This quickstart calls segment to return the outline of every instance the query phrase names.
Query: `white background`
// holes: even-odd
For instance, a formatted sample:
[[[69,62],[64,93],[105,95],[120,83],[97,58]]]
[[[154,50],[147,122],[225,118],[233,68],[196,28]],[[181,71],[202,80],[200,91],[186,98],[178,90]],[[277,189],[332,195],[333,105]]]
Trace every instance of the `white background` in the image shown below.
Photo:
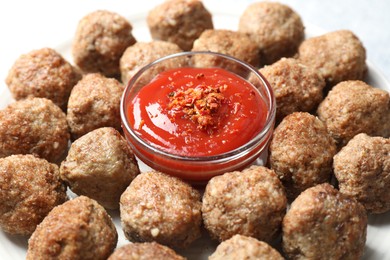
[[[66,40],[71,40],[75,30],[78,20],[88,12],[98,9],[107,9],[115,11],[127,17],[131,14],[148,11],[150,6],[162,1],[154,0],[81,0],[59,1],[45,1],[41,0],[27,1],[13,0],[11,1],[0,1],[0,87],[5,87],[4,79],[10,67],[18,56],[31,50],[44,47],[57,47]],[[300,14],[305,23],[314,24],[328,31],[340,29],[350,29],[361,39],[367,50],[368,59],[373,63],[383,72],[387,79],[390,79],[390,1],[386,0],[288,0],[281,0]],[[254,0],[229,0],[208,0],[207,4],[225,6],[232,2],[241,9]]]

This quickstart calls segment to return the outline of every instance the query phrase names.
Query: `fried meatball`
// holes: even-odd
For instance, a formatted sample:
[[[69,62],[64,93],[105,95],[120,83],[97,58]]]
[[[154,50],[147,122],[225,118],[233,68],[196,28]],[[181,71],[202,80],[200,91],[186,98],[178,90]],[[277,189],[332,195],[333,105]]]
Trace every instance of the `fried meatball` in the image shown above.
[[[159,244],[155,242],[147,242],[143,243],[134,243],[128,244],[117,249],[114,252],[107,260],[148,260],[152,259],[157,260],[184,260],[185,258],[179,255],[174,251],[168,247]]]
[[[17,101],[9,105],[4,109],[0,111],[0,158],[15,154],[35,154],[52,162],[58,162],[64,155],[67,150],[70,137],[65,113],[56,105],[51,101],[45,98],[28,98],[26,99]]]
[[[107,259],[113,251],[117,243],[118,235],[112,220],[103,207],[93,200],[84,196],[80,196],[54,208],[41,223],[37,227],[28,242],[27,260],[46,259],[73,259],[92,260]]]
[[[7,75],[6,82],[15,100],[19,100],[29,97],[40,97],[50,99],[57,105],[63,109],[65,109],[71,91],[73,87],[81,77],[80,73],[67,61],[57,52],[53,49],[49,48],[41,48],[43,49],[34,50],[26,54],[21,55],[15,62]]]
[[[82,70],[87,73],[101,73],[108,77],[120,75],[119,64],[119,60],[125,50],[128,46],[133,45],[136,41],[132,34],[132,26],[125,18],[116,13],[104,10],[97,10],[87,15],[80,20],[73,40],[72,49],[72,53],[75,64]]]
[[[44,159],[38,158],[32,155],[10,155],[12,156],[0,159],[0,227],[5,231],[12,234],[31,235],[36,227],[53,208],[67,200],[66,187],[60,180],[58,166],[49,162]]]
[[[95,129],[102,127],[113,127],[119,131],[121,130],[120,111],[120,101],[124,87],[120,82],[113,78],[109,78],[97,73],[92,73],[84,76],[75,86],[71,93],[68,105],[66,118],[70,128],[71,135],[75,139]]]
[[[260,53],[260,61],[262,65],[271,64],[283,57],[289,57],[294,55],[297,51],[299,45],[304,38],[304,27],[300,16],[288,6],[277,2],[264,2],[266,1],[253,3],[248,6],[240,17],[239,22],[239,31],[248,34],[252,37],[253,41],[257,43]]]
[[[120,60],[120,64],[121,78],[123,83],[127,84],[130,79],[137,73],[139,69],[160,58],[172,54],[182,52],[182,50],[176,44],[168,42],[160,41],[154,41],[150,42],[139,42],[127,48]],[[167,68],[162,68],[163,71]],[[172,66],[176,66],[174,63]]]
[[[61,164],[60,171],[61,177],[69,186],[74,193],[87,196],[95,200],[106,208],[113,209],[119,208],[119,202],[120,196],[139,172],[138,166],[134,156],[125,139],[121,136],[119,132],[113,128],[106,127],[94,130],[86,134],[73,142],[66,158]]]
[[[283,220],[283,233],[282,237],[283,245],[283,249],[289,259],[361,259],[364,251],[367,231],[367,215],[363,206],[355,200],[346,197],[328,183],[324,183],[310,188],[301,193],[291,205],[290,209]]]
[[[336,140],[340,146],[344,146],[349,140],[359,133],[365,133],[369,135],[386,137],[390,137],[390,96],[388,92],[371,86],[361,81],[346,81],[335,85],[318,107],[317,112],[319,117],[326,125],[330,133]]]
[[[342,81],[351,80],[362,80],[365,76],[367,71],[366,60],[366,52],[362,43],[353,32],[346,30],[340,30],[324,34],[320,36],[310,38],[303,41],[299,48],[298,52],[299,60],[303,63],[317,71],[326,81],[328,86],[331,87]]]
[[[283,119],[275,130],[270,144],[269,153],[269,163],[271,168],[275,171],[282,182],[286,190],[288,199],[293,199],[306,189],[320,183],[329,182],[331,177],[333,157],[337,151],[337,147],[335,141],[328,132],[324,123],[316,117],[306,112],[294,112]]]
[[[200,0],[168,0],[149,11],[147,18],[147,22],[151,35],[154,40],[159,40],[171,42],[177,44],[182,49],[186,51],[191,50],[193,43],[205,29],[213,29],[213,25],[212,16]]]
[[[131,183],[121,197],[120,202],[120,214],[122,226],[126,236],[130,241],[139,242],[148,242],[155,241],[164,245],[179,248],[185,248],[195,240],[200,237],[201,215],[201,205],[199,192],[186,183],[174,177],[154,171],[139,174]]]
[[[232,56],[243,61],[248,63],[255,67],[259,66],[259,52],[257,46],[248,35],[243,33],[229,30],[218,29],[220,30],[208,29],[203,32],[197,40],[195,40],[192,51],[209,51],[221,53]],[[206,64],[206,67],[214,66],[218,64],[218,60],[213,60],[213,58],[207,57],[202,58],[202,64]]]
[[[381,137],[371,137],[363,133],[357,135],[349,141],[347,145],[342,148],[340,152],[335,155],[334,160],[334,174],[338,181],[340,193],[354,198],[362,204],[366,208],[367,212],[376,214],[383,213],[390,210],[390,139]]]
[[[325,86],[325,81],[315,70],[302,64],[295,59],[289,58],[282,58],[282,59],[273,64],[260,69],[260,73],[265,77],[272,87],[275,97],[277,106],[276,117],[276,121],[279,122],[286,116],[294,112],[310,112],[315,111],[320,102],[323,100],[323,90]]]
[[[282,260],[284,259],[279,252],[266,243],[258,240],[254,238],[241,235],[235,235],[229,239],[224,241],[218,246],[216,250],[209,258],[209,260],[228,260],[247,259],[270,260]]]
[[[283,186],[274,171],[261,166],[252,166],[241,171],[228,172],[220,176],[213,177],[206,186],[203,198],[202,213],[204,224],[213,239],[218,239],[220,242],[226,240],[237,234],[253,237],[268,242],[275,238],[280,230],[282,219],[286,211],[287,200]]]

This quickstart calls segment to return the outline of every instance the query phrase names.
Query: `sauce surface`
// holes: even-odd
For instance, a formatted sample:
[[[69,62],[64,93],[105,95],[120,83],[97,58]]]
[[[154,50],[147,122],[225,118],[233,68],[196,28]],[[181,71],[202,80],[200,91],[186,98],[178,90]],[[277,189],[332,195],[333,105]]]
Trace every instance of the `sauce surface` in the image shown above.
[[[243,79],[225,70],[218,68],[179,68],[166,71],[160,74],[148,84],[142,88],[127,108],[127,115],[129,123],[141,138],[155,147],[170,153],[183,156],[210,156],[225,153],[241,146],[250,140],[259,133],[265,124],[267,114],[266,105],[252,85]]]

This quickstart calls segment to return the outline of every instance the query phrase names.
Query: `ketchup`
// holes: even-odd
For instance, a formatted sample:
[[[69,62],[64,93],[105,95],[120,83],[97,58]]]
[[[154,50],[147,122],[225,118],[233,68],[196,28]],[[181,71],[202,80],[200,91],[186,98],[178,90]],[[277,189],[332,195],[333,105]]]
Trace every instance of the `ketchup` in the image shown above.
[[[194,157],[219,155],[237,148],[245,144],[260,132],[265,123],[267,115],[266,105],[262,98],[252,85],[245,80],[221,68],[191,68],[187,67],[168,70],[161,73],[148,84],[143,87],[128,106],[126,111],[129,123],[141,138],[155,147],[172,154]]]

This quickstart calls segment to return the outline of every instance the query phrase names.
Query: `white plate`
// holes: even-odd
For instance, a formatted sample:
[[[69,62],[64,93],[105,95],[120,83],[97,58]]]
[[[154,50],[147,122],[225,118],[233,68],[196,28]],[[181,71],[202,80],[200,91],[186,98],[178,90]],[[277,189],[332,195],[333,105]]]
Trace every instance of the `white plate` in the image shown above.
[[[390,212],[385,214],[369,217],[368,235],[364,259],[390,259],[390,247],[387,245],[390,240]],[[245,5],[234,2],[225,5],[218,4],[219,1],[204,1],[206,6],[212,13],[215,28],[237,30],[239,17],[245,7]],[[19,236],[9,235],[0,230],[0,259],[25,259],[27,244],[27,239]],[[190,259],[207,259],[207,256],[213,252],[217,244],[209,239],[205,233],[202,238],[198,240],[188,249],[179,253],[186,256]],[[149,8],[143,8],[132,15],[127,17],[130,21],[133,27],[133,33],[138,41],[149,41],[150,37],[145,18]],[[374,65],[368,62],[369,72],[367,82],[376,87],[390,91],[390,85]],[[72,35],[66,35],[63,40],[58,42],[56,50],[63,54],[65,58],[71,61],[71,57],[70,52]],[[121,229],[118,212],[110,211],[117,228],[119,237],[118,247],[128,243]],[[12,101],[11,95],[6,87],[2,85],[0,91],[0,108],[3,108]],[[314,36],[324,32],[317,27],[305,23],[307,37]],[[122,8],[113,0],[113,7],[109,10],[116,10],[119,12]]]

